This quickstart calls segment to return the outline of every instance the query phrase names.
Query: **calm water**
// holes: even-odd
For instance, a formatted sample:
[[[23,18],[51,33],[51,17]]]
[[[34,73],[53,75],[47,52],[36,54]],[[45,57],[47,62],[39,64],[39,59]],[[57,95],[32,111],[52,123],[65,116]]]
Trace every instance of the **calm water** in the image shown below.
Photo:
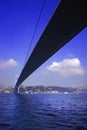
[[[54,94],[56,95],[48,94],[25,94],[21,95],[9,94],[0,94],[0,130],[87,130],[87,94],[66,94],[68,95],[60,94],[61,95]]]

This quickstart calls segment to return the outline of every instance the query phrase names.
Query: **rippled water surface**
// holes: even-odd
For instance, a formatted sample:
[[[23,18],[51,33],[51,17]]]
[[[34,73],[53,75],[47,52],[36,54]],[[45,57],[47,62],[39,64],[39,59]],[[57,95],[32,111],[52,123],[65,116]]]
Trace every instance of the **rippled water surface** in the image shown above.
[[[55,95],[49,94],[22,94],[18,95],[14,94],[1,94],[0,92],[0,130],[87,130],[87,94],[66,94],[68,95],[60,94],[53,94]]]

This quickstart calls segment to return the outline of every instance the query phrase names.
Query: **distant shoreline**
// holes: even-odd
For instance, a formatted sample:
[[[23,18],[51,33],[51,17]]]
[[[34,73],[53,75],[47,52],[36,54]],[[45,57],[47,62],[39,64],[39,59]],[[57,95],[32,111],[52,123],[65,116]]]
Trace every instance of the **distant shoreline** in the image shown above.
[[[74,88],[68,87],[69,88],[65,87],[53,86],[25,86],[27,87],[20,86],[18,92],[19,93],[34,94],[65,94],[80,93],[86,93],[87,91],[87,89],[78,88]],[[0,93],[13,93],[14,92],[14,88],[0,88]]]

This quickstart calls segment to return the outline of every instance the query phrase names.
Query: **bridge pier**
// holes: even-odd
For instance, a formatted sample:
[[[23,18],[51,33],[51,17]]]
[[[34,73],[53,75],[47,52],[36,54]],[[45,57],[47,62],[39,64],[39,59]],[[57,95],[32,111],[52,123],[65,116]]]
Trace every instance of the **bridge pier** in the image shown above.
[[[14,89],[14,93],[18,93],[18,88],[16,86]]]

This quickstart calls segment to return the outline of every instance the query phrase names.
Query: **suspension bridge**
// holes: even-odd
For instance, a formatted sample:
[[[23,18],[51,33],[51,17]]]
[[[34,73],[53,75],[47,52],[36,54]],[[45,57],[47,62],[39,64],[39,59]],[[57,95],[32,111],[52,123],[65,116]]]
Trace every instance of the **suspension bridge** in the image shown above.
[[[87,0],[61,0],[60,4],[59,4],[54,13],[47,26],[44,31],[35,47],[27,61],[19,77],[15,86],[15,90],[17,93],[19,85],[29,76],[38,68],[54,54],[60,49],[76,35],[83,29],[87,26]]]

